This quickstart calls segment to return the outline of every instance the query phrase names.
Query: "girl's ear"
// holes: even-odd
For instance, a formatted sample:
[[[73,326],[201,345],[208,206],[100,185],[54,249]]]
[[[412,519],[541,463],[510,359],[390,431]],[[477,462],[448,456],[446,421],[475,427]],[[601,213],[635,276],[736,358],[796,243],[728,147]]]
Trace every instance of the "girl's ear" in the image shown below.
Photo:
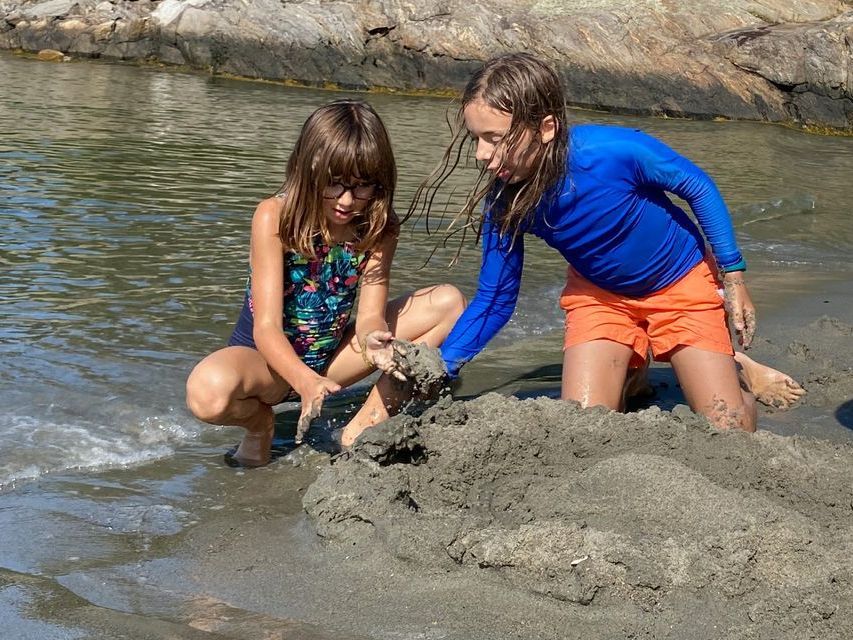
[[[559,128],[559,124],[556,118],[552,115],[548,115],[542,119],[539,129],[539,133],[541,142],[546,144],[553,140],[556,135]]]

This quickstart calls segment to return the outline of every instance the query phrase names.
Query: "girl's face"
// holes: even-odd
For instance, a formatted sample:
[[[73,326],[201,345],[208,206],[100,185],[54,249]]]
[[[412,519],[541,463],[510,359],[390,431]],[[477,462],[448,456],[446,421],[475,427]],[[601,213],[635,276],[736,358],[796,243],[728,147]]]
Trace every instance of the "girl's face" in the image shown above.
[[[466,128],[476,144],[476,159],[485,165],[486,170],[495,175],[497,179],[510,184],[522,182],[530,178],[534,171],[545,145],[554,138],[553,126],[544,120],[539,132],[529,129],[525,130],[518,142],[511,149],[507,149],[504,139],[509,133],[512,122],[511,114],[491,107],[478,98],[464,108],[463,114]]]
[[[323,211],[330,228],[344,227],[350,224],[368,205],[374,197],[377,190],[375,183],[368,182],[354,176],[346,178],[333,178],[323,192]]]

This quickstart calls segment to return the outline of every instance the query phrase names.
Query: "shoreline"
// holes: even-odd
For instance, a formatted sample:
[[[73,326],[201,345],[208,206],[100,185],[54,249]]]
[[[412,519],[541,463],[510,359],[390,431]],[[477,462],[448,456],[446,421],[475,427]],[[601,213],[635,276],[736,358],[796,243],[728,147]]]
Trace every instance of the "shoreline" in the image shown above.
[[[95,0],[17,0],[0,5],[0,49],[36,52],[49,48],[74,57],[160,62],[237,78],[258,79],[308,87],[423,95],[456,94],[477,64],[495,54],[525,50],[551,61],[563,76],[571,106],[614,114],[777,122],[821,133],[853,135],[853,88],[848,74],[850,47],[846,34],[853,28],[853,11],[834,0],[797,1],[769,0],[759,16],[747,0],[727,0],[724,10],[710,0],[681,0],[661,6],[642,3],[624,5],[612,0],[561,4],[529,0],[478,0],[472,3],[431,0],[416,8],[400,0],[378,5],[362,0],[318,4],[264,0],[247,7],[233,0],[120,0],[99,3]]]
[[[66,61],[39,59],[39,51],[5,50],[10,55],[31,60],[54,64],[59,63],[105,64],[128,65],[133,67],[204,76],[212,80],[252,83],[298,89],[369,95],[379,95],[432,98],[438,100],[453,100],[459,97],[460,92],[447,89],[402,89],[380,86],[368,87],[342,86],[329,83],[313,83],[290,79],[270,79],[242,76],[226,73],[215,73],[186,65],[172,64],[159,61],[109,59],[94,57],[76,57],[68,56]],[[853,137],[853,129],[836,128],[822,125],[813,125],[784,121],[755,120],[734,118],[717,115],[700,116],[681,114],[664,114],[638,109],[610,109],[567,102],[567,110],[617,116],[648,117],[666,120],[674,120],[734,123],[746,123],[779,127],[821,137]]]

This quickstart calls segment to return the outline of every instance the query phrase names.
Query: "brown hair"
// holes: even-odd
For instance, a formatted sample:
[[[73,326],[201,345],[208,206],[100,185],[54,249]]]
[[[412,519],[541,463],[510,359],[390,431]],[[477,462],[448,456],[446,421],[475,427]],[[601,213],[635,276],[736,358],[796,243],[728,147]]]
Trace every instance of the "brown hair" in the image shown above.
[[[374,248],[385,234],[396,230],[398,221],[392,207],[396,181],[396,166],[387,130],[375,110],[362,100],[338,100],[319,108],[308,117],[288,161],[284,183],[278,192],[282,195],[279,234],[284,249],[308,256],[314,255],[316,241],[331,243],[331,233],[323,212],[323,190],[336,178],[348,179],[356,175],[361,181],[376,183],[375,195],[359,216],[356,229],[356,249],[362,251]]]
[[[458,165],[462,156],[470,142],[464,123],[464,110],[470,103],[480,100],[490,107],[511,115],[510,129],[500,143],[510,150],[519,144],[525,133],[531,131],[535,133],[531,145],[543,145],[537,164],[530,178],[516,184],[506,184],[487,172],[484,163],[476,183],[467,193],[464,205],[447,228],[448,233],[463,232],[463,238],[470,227],[477,226],[478,231],[482,217],[475,214],[475,208],[486,195],[494,204],[492,218],[498,226],[502,235],[509,234],[515,239],[547,191],[564,176],[568,136],[564,94],[561,81],[554,69],[544,62],[527,53],[514,53],[499,56],[486,61],[471,77],[463,92],[454,122],[449,122],[453,137],[438,167],[418,188],[407,216],[426,217],[428,230],[430,210],[441,187]],[[554,118],[557,128],[555,139],[545,144],[539,140],[540,124],[549,116]]]

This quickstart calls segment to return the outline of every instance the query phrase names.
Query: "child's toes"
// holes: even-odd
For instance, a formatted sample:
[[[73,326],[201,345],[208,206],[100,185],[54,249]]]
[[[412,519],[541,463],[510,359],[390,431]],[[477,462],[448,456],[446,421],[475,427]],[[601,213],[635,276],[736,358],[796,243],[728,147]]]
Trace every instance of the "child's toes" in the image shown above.
[[[789,388],[790,392],[794,393],[798,395],[804,395],[806,392],[804,388],[796,381],[792,379],[788,379],[786,382],[788,388]]]

